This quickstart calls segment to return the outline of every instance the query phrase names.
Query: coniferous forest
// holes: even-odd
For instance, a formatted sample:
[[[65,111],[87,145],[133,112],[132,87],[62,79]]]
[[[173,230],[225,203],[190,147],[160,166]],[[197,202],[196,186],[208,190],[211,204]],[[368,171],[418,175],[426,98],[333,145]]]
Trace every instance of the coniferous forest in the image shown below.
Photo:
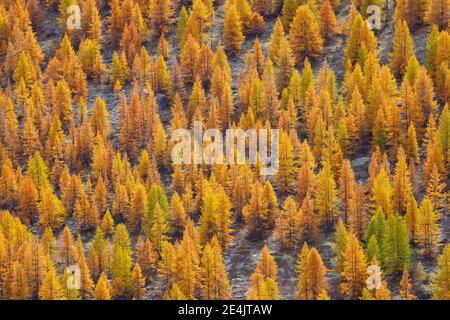
[[[135,299],[139,300],[230,299],[268,300],[287,299],[314,300],[450,300],[450,223],[448,193],[450,162],[450,0],[0,0],[0,299],[82,300]],[[194,129],[194,124],[223,133],[229,128],[279,130],[277,170],[273,175],[261,175],[265,165],[258,156],[256,163],[174,163],[172,154],[177,142],[170,138],[174,129]]]

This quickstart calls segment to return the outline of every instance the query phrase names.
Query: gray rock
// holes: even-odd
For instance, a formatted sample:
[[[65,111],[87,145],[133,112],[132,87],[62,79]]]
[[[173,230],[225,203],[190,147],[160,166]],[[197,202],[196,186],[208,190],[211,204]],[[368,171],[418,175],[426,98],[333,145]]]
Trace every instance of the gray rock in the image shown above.
[[[156,95],[156,99],[160,110],[164,110],[167,109],[169,102],[168,98],[165,94],[159,93]]]
[[[370,157],[362,157],[355,159],[351,161],[351,166],[354,167],[358,167],[363,166],[369,163],[371,159]]]

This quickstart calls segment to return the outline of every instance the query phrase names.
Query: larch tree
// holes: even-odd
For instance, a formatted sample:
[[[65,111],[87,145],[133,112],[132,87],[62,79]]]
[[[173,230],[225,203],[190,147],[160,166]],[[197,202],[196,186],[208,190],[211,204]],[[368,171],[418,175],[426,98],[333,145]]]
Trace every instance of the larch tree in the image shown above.
[[[408,22],[411,27],[415,24],[420,24],[425,22],[430,6],[430,0],[419,0],[417,1],[408,1],[407,4]]]
[[[157,203],[162,211],[161,216],[162,222],[167,223],[168,221],[169,203],[166,195],[164,189],[160,185],[156,184],[151,184],[150,190],[147,194],[147,204],[146,209],[143,216],[143,223],[142,228],[145,233],[150,234],[153,225],[156,217],[155,213]]]
[[[151,0],[149,3],[149,17],[151,22],[152,34],[157,37],[166,33],[170,30],[170,26],[174,21],[173,14],[174,16],[174,10],[172,1],[156,0]]]
[[[111,298],[110,290],[108,286],[108,282],[107,277],[105,273],[102,273],[99,279],[95,288],[94,299],[97,300],[110,300]]]
[[[22,138],[23,148],[23,153],[26,158],[28,158],[33,155],[37,151],[42,152],[42,147],[41,142],[39,138],[39,132],[34,123],[32,117],[27,117],[24,123]]]
[[[225,190],[223,188],[219,187],[217,191],[218,204],[219,206],[215,224],[216,224],[217,235],[217,239],[223,251],[227,250],[233,238],[232,233],[232,219],[231,221],[232,213],[232,206],[231,201]]]
[[[160,259],[158,265],[157,272],[158,278],[162,280],[166,288],[167,289],[174,280],[174,276],[176,263],[176,255],[174,247],[171,243],[167,241],[163,241],[162,246],[161,244]]]
[[[419,103],[418,98],[412,86],[407,77],[405,77],[402,83],[401,89],[400,90],[401,96],[402,110],[405,115],[407,124],[414,124],[416,128],[422,128],[423,122],[423,110],[421,110]]]
[[[244,33],[248,33],[250,30],[250,21],[252,14],[251,8],[248,1],[246,0],[234,0],[234,4],[239,15],[241,23],[243,30]]]
[[[346,296],[352,299],[358,299],[361,295],[364,288],[365,288],[367,275],[367,267],[366,260],[362,246],[354,234],[350,233],[348,241],[344,253],[344,257],[343,270],[341,274],[342,284],[341,282],[340,288],[341,292]]]
[[[392,297],[391,292],[389,289],[385,280],[382,280],[379,286],[375,291],[375,297],[374,295],[375,300],[391,300]]]
[[[433,289],[433,293],[432,298],[436,300],[450,300],[450,245],[447,244],[438,259],[438,270],[436,274],[436,277],[432,285]]]
[[[264,234],[268,228],[267,221],[269,213],[268,210],[268,204],[267,199],[264,197],[262,185],[257,181],[252,187],[251,196],[249,202],[243,209],[243,217],[247,227],[249,234],[253,236],[260,236]]]
[[[300,167],[298,171],[297,182],[297,197],[299,201],[303,201],[307,193],[312,193],[314,188],[315,176],[314,170],[315,166],[315,160],[308,143],[304,141],[301,147],[301,155],[299,161],[299,165]]]
[[[81,277],[80,282],[80,296],[85,299],[89,299],[93,297],[94,289],[94,283],[91,277],[91,274],[85,257],[84,252],[80,252],[83,250],[80,236],[78,234],[78,243],[81,248],[78,248],[81,250],[78,254],[77,260],[78,259],[77,265],[78,264],[80,268]]]
[[[419,245],[423,250],[423,254],[431,256],[435,256],[437,252],[439,238],[440,232],[440,227],[438,222],[439,216],[434,209],[430,200],[428,197],[424,197],[421,203],[419,210],[419,214],[417,224],[417,241]]]
[[[385,229],[382,236],[382,243],[381,241],[382,248],[383,264],[387,273],[401,272],[406,264],[408,267],[410,263],[411,251],[409,244],[409,239],[406,224],[404,218],[395,214],[390,216],[386,221]]]
[[[305,241],[298,256],[296,268],[297,276],[297,295],[296,293],[297,298],[302,298],[308,301],[309,293],[309,280],[307,276],[308,268],[307,261],[308,263],[308,258],[310,250],[306,242]]]
[[[177,284],[174,284],[166,293],[164,296],[164,299],[167,300],[186,300],[186,296],[182,293]]]
[[[231,55],[235,56],[240,53],[242,44],[245,38],[242,31],[242,26],[240,18],[238,13],[234,4],[229,4],[225,13],[224,22],[223,37],[223,41],[226,51]]]
[[[209,36],[207,32],[211,27],[212,22],[214,13],[212,3],[207,1],[197,0],[193,0],[192,6],[187,23],[187,30],[186,32],[191,34],[199,43],[204,43],[209,40]]]
[[[298,280],[297,287],[297,297],[306,300],[317,300],[323,290],[327,291],[326,268],[323,263],[321,257],[315,247],[308,250],[306,242],[299,256],[299,259],[297,263],[297,276]]]
[[[269,45],[268,50],[270,59],[276,64],[278,59],[278,54],[280,46],[281,39],[285,38],[285,34],[282,23],[280,19],[281,18],[277,18],[274,28],[269,41]]]
[[[389,178],[384,168],[381,168],[376,176],[372,191],[372,195],[373,207],[375,209],[380,208],[387,217],[393,213],[392,198],[393,192]]]
[[[131,245],[129,235],[125,225],[123,224],[119,224],[116,229],[113,240],[114,248],[113,247],[112,265],[111,269],[112,273],[112,289],[114,297],[125,297],[129,295],[130,291],[131,270],[132,266],[131,255]]]
[[[158,256],[148,238],[144,240],[143,237],[138,237],[136,245],[136,261],[141,267],[142,272],[146,279],[149,279],[152,273],[156,269],[156,265]]]
[[[146,200],[147,202],[145,187],[141,184],[137,184],[134,189],[134,192],[130,202],[130,205],[128,215],[130,227],[134,230],[140,230],[141,223],[143,214],[146,208]]]
[[[353,170],[351,167],[349,160],[345,159],[342,164],[340,171],[339,180],[339,188],[338,190],[343,208],[342,213],[342,217],[345,224],[349,224],[349,219],[351,208],[351,199],[355,198],[355,185],[356,183]]]
[[[123,25],[122,14],[122,12],[119,0],[112,0],[110,4],[111,8],[111,14],[108,21],[109,25],[109,32],[110,38],[112,42],[116,47],[119,42],[121,33]]]
[[[59,254],[64,266],[68,267],[70,263],[74,261],[76,257],[75,250],[73,243],[73,237],[71,232],[70,229],[66,226],[63,231],[60,237],[60,245]]]
[[[200,259],[198,250],[190,237],[186,232],[177,250],[176,255],[175,279],[183,294],[189,299],[194,299],[199,295],[200,285]]]
[[[145,278],[142,274],[141,268],[140,267],[138,263],[134,266],[132,273],[130,286],[131,288],[131,292],[133,300],[144,300],[145,296]]]
[[[432,203],[434,209],[439,213],[447,206],[447,194],[445,190],[446,186],[446,183],[442,181],[441,175],[439,173],[437,166],[433,166],[428,182],[426,186],[426,194],[430,199]]]
[[[40,197],[41,201],[38,205],[39,221],[42,226],[45,227],[49,226],[54,229],[58,228],[62,226],[67,213],[62,204],[51,188],[46,188],[42,190]]]
[[[427,17],[427,21],[431,24],[433,24],[437,25],[440,29],[444,29],[448,27],[448,23],[450,20],[450,1],[448,0],[431,0],[430,6]]]
[[[250,300],[276,300],[280,299],[278,286],[277,282],[277,278],[278,268],[274,258],[270,253],[268,249],[267,245],[265,245],[262,250],[260,260],[258,264],[254,273],[252,274],[251,279],[252,285],[249,291],[247,299]]]
[[[154,220],[150,230],[149,237],[151,241],[155,246],[158,252],[161,250],[162,243],[167,239],[167,233],[170,231],[169,226],[163,210],[157,202],[154,209]]]
[[[320,29],[314,14],[307,5],[301,5],[297,10],[290,29],[290,42],[293,54],[297,64],[301,64],[306,57],[313,58],[317,58],[323,52],[323,40],[320,34]]]
[[[338,274],[342,274],[344,263],[345,258],[344,254],[348,242],[349,234],[342,220],[343,219],[339,219],[336,228],[336,233],[335,240],[332,247],[335,256],[334,259],[335,266],[335,270]]]
[[[446,103],[443,109],[439,120],[439,124],[438,128],[437,133],[440,139],[441,146],[443,155],[448,154],[450,147],[450,114],[449,105],[450,104]],[[448,160],[445,160],[446,163],[448,163]]]
[[[415,127],[413,123],[411,123],[408,128],[407,140],[406,143],[405,150],[407,158],[408,161],[414,163],[418,163],[419,159],[419,155],[418,153],[419,149],[417,140],[417,136]]]
[[[436,58],[438,43],[440,35],[439,29],[437,25],[433,25],[433,26],[428,37],[426,48],[427,50],[427,56],[426,58],[425,65],[430,75],[433,79],[435,79],[437,68],[437,60],[436,62],[437,56]]]
[[[43,273],[40,287],[39,292],[39,298],[42,300],[64,300],[64,295],[54,266],[50,264],[49,269]]]
[[[405,216],[405,220],[408,232],[409,237],[412,241],[416,241],[417,239],[417,233],[419,214],[419,208],[416,201],[415,196],[411,194],[409,197],[407,204]]]
[[[184,229],[184,226],[187,218],[185,209],[181,199],[177,192],[175,192],[171,200],[169,215],[170,217],[170,222],[172,227],[171,229],[175,231],[180,231]]]
[[[394,22],[397,23],[408,20],[408,0],[398,0],[400,1],[396,1],[396,4],[393,19],[394,17]]]
[[[114,231],[114,220],[112,217],[110,210],[107,210],[102,219],[100,226],[104,233],[108,236],[112,235]]]
[[[282,131],[280,135],[279,157],[278,164],[279,168],[275,176],[275,182],[281,193],[286,193],[291,189],[294,184],[296,173],[296,165],[294,155],[294,149],[291,140],[289,136],[286,132]]]
[[[403,274],[400,283],[400,295],[403,301],[404,300],[413,300],[417,299],[413,292],[413,288],[409,274],[406,264],[403,270]]]
[[[323,0],[320,10],[320,20],[321,18],[320,26],[321,34],[324,39],[328,39],[332,37],[337,33],[336,22],[336,16],[335,16],[333,8],[329,0],[325,0],[324,2]]]
[[[19,142],[20,144],[18,133],[18,123],[16,115],[14,109],[13,103],[10,98],[5,103],[3,121],[3,127],[1,132],[2,134],[2,141],[5,149],[8,153],[11,160],[16,161],[17,159]]]
[[[203,298],[208,300],[221,299],[221,300],[230,298],[230,285],[223,261],[221,246],[216,238],[214,238],[204,247],[201,262],[201,269],[200,273],[202,293]]]
[[[363,20],[362,16],[357,12],[356,15],[353,19],[352,24],[349,24],[350,28],[350,33],[345,52],[345,64],[346,68],[353,67],[357,63],[360,56],[361,50],[359,49],[364,48],[367,53],[375,51],[376,47],[376,38],[371,30],[369,30],[368,24]]]
[[[412,192],[412,187],[410,179],[410,173],[407,164],[406,159],[406,155],[403,148],[400,147],[397,154],[397,163],[395,169],[393,181],[393,207],[396,212],[401,215],[405,215],[408,200]]]
[[[37,189],[33,181],[30,177],[26,176],[21,180],[18,191],[19,195],[19,205],[18,203],[20,214],[20,218],[23,223],[27,225],[30,223],[33,214],[37,212],[38,198],[39,194]]]
[[[310,192],[308,192],[302,202],[300,209],[300,221],[301,237],[305,240],[313,242],[313,241],[317,240],[319,233],[319,218],[315,210],[314,206],[314,202],[311,196]]]
[[[299,241],[301,229],[299,227],[301,224],[301,214],[297,206],[297,205],[292,197],[287,197],[283,206],[283,209],[276,219],[275,230],[274,229],[275,238],[279,241],[281,246],[285,248],[292,249],[296,247]]]
[[[286,31],[289,31],[297,9],[300,4],[300,1],[296,0],[285,0],[283,1],[282,14],[282,25]]]
[[[280,92],[284,88],[288,86],[291,77],[294,69],[294,61],[291,49],[289,42],[287,38],[283,36],[279,42],[279,45],[277,53],[275,63],[276,71],[276,78],[277,88]]]
[[[218,214],[219,206],[218,199],[213,188],[209,185],[208,183],[203,191],[201,212],[199,233],[200,237],[202,243],[206,243],[210,241],[215,234],[216,230],[216,221]]]
[[[321,221],[326,227],[328,230],[332,228],[335,218],[337,214],[337,209],[338,199],[337,194],[336,185],[331,168],[328,162],[324,162],[322,168],[317,177],[315,196],[316,205],[318,210]]]
[[[409,60],[414,54],[414,46],[410,32],[406,21],[399,21],[396,25],[395,32],[393,38],[393,47],[392,56],[391,60],[390,67],[393,73],[398,76],[404,73],[406,69]]]
[[[363,238],[364,233],[366,228],[368,218],[367,211],[367,202],[365,192],[366,189],[365,185],[358,183],[355,186],[355,190],[349,200],[349,224],[351,229],[360,239]]]

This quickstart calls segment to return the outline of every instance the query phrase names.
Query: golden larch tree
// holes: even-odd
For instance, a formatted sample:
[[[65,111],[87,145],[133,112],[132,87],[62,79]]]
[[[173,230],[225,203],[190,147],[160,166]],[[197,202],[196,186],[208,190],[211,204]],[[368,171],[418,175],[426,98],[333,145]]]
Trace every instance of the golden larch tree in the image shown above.
[[[297,64],[302,63],[305,57],[316,58],[323,52],[323,40],[320,34],[320,29],[314,14],[307,5],[301,5],[297,10],[290,29],[290,41],[292,50]]]
[[[365,288],[367,275],[367,267],[366,260],[362,246],[354,234],[350,233],[344,253],[344,257],[343,270],[341,275],[342,279],[342,282],[340,286],[341,292],[348,297],[352,299],[357,299],[361,296],[363,288]]]
[[[245,38],[242,31],[242,26],[240,18],[238,13],[234,4],[228,4],[227,9],[225,13],[223,35],[223,41],[226,51],[230,54],[235,56],[240,53],[242,44]],[[230,2],[232,0],[227,0]]]

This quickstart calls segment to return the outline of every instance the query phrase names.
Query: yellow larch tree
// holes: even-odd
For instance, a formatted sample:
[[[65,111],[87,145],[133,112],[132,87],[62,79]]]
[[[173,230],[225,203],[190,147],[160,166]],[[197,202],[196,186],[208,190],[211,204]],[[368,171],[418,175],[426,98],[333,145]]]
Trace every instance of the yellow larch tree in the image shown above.
[[[343,269],[341,274],[342,280],[340,287],[341,292],[346,296],[352,299],[357,299],[361,297],[362,291],[365,288],[367,275],[367,267],[366,260],[362,246],[354,234],[350,233],[346,247],[344,251],[344,256]]]
[[[440,232],[439,219],[440,217],[434,209],[430,200],[428,197],[424,197],[421,203],[419,210],[419,214],[417,224],[417,241],[419,245],[423,250],[423,254],[431,256],[435,256],[437,252]]]
[[[297,263],[297,298],[304,300],[317,300],[324,290],[327,291],[326,270],[321,257],[315,247],[308,249],[307,245],[305,242],[300,253]]]
[[[109,287],[108,286],[108,282],[107,277],[105,273],[102,273],[99,279],[95,288],[94,299],[97,300],[111,300],[111,296]]]
[[[389,177],[386,172],[384,168],[381,168],[375,178],[372,193],[373,209],[381,208],[385,215],[388,216],[393,213],[393,209],[392,196],[393,192]]]
[[[267,245],[265,245],[262,250],[260,260],[257,266],[255,271],[251,277],[252,286],[250,287],[249,292],[247,298],[249,300],[276,300],[280,299],[279,291],[277,281],[277,276],[278,268],[274,258],[270,253],[268,249]]]
[[[139,264],[137,262],[133,269],[130,283],[132,299],[135,300],[144,300],[146,292],[145,285],[145,278],[142,274],[142,272]]]
[[[290,44],[297,64],[301,64],[306,57],[313,58],[317,58],[323,52],[323,40],[320,34],[320,29],[314,14],[307,5],[301,5],[297,10],[290,29]]]
[[[230,298],[230,285],[223,261],[221,246],[216,238],[213,238],[210,243],[206,244],[203,250],[203,254],[201,260],[201,270],[200,272],[202,295],[204,299],[212,300],[219,299],[223,300]]]
[[[413,292],[411,281],[408,270],[407,266],[405,265],[403,272],[402,278],[400,282],[400,295],[403,301],[404,300],[414,300],[417,298],[416,297]]]
[[[189,299],[194,299],[198,297],[201,283],[200,282],[200,260],[199,253],[190,236],[186,233],[183,238],[177,249],[176,256],[176,264],[174,276],[175,280],[183,294]]]
[[[321,221],[327,229],[331,229],[334,223],[335,218],[337,214],[337,208],[338,200],[337,195],[336,184],[329,163],[325,161],[322,168],[317,177],[316,188],[314,193],[315,197],[316,204],[319,214]]]
[[[433,292],[432,298],[436,300],[450,300],[450,245],[447,244],[438,259],[438,267],[437,276],[433,282],[432,286]]]
[[[393,193],[392,197],[394,210],[400,215],[404,215],[406,211],[407,205],[408,200],[412,192],[412,187],[410,177],[410,173],[407,164],[406,159],[406,155],[403,148],[400,147],[397,154],[397,162],[394,173],[393,182]]]
[[[259,182],[254,182],[256,183],[252,186],[251,195],[249,202],[243,209],[243,217],[247,228],[250,235],[255,236],[259,236],[263,234],[268,228],[267,224],[268,214],[269,216],[268,207],[268,203],[266,198],[264,197],[263,188]]]
[[[170,25],[175,21],[173,17],[174,13],[174,10],[172,1],[156,0],[150,0],[149,3],[149,16],[151,23],[151,29],[153,36],[157,37],[166,33],[170,30]]]
[[[427,17],[427,20],[429,23],[437,25],[439,28],[443,29],[447,27],[448,27],[448,23],[450,20],[450,13],[449,15],[450,7],[450,1],[446,0],[431,0],[430,6]]]
[[[281,246],[285,248],[292,249],[296,247],[299,242],[301,229],[299,227],[301,224],[301,218],[302,218],[296,203],[292,197],[288,197],[285,201],[283,208],[276,220],[275,229],[274,231],[275,237],[280,243]]]
[[[64,300],[64,295],[54,266],[50,263],[48,266],[48,270],[44,270],[41,280],[41,284],[39,290],[39,299],[44,300]]]
[[[336,18],[332,5],[331,5],[329,0],[326,0],[322,2],[320,9],[320,21],[321,19],[320,26],[321,34],[323,38],[328,39],[332,37],[337,33],[336,22]]]
[[[275,176],[275,182],[279,190],[283,193],[287,193],[293,187],[297,170],[294,155],[294,149],[291,140],[289,136],[286,132],[282,131],[280,135],[280,141],[278,165],[278,170]]]
[[[349,217],[351,209],[351,199],[355,197],[355,185],[356,183],[353,170],[348,159],[345,159],[343,162],[340,170],[339,181],[338,180],[339,186],[338,190],[342,205],[342,217],[345,224],[349,224]]]
[[[234,56],[240,53],[242,44],[245,38],[242,31],[242,24],[234,3],[230,3],[227,5],[227,9],[225,13],[223,35],[223,41],[226,51],[230,54]],[[232,0],[227,1],[232,2]]]
[[[414,46],[410,32],[407,24],[405,20],[397,22],[395,32],[393,38],[393,48],[392,57],[390,65],[392,72],[397,76],[403,74],[405,71],[409,60],[414,54]]]

